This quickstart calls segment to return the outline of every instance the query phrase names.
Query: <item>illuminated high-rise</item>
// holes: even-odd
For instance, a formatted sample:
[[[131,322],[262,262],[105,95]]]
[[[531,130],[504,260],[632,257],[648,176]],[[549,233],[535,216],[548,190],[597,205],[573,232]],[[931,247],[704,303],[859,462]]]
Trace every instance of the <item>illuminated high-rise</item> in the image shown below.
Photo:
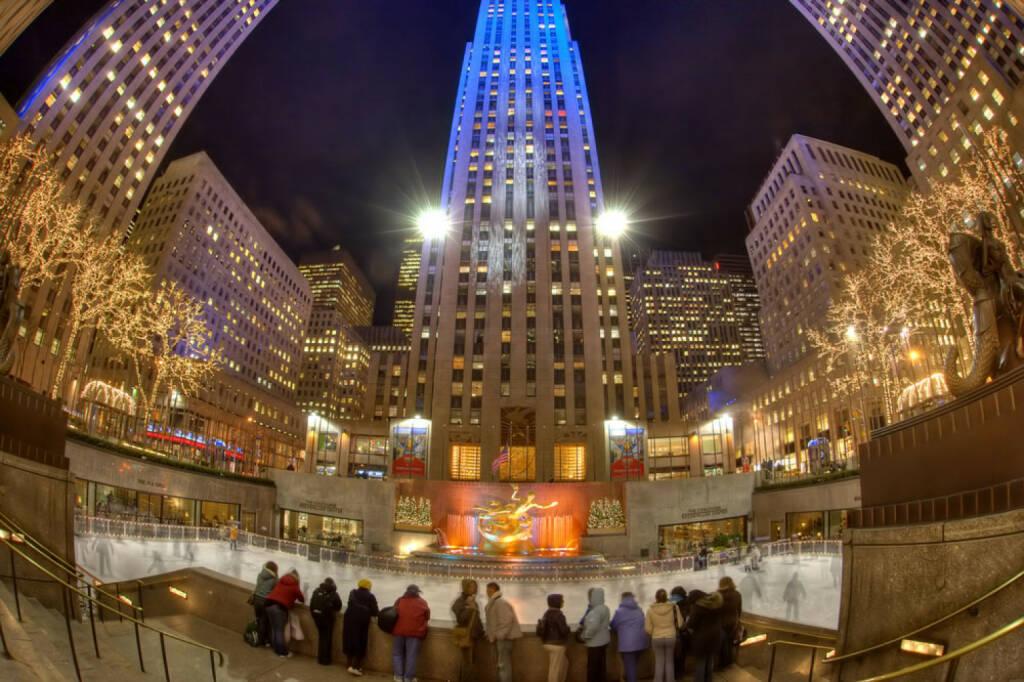
[[[881,0],[846,2],[839,0],[790,0],[839,54],[875,102],[907,151],[907,165],[917,179],[948,176],[976,145],[982,132],[997,124],[1008,131],[1015,151],[1024,153],[1024,129],[1019,118],[1024,107],[1024,20],[1021,15],[1022,4],[982,0],[916,0],[912,2]]]
[[[412,333],[415,319],[416,291],[418,282],[423,240],[421,237],[410,237],[405,240],[401,253],[392,320],[392,325],[408,336]]]
[[[482,0],[472,42],[467,44],[459,77],[440,204],[449,219],[448,234],[423,242],[410,361],[407,415],[422,417],[408,425],[393,425],[396,463],[418,453],[420,429],[429,428],[429,451],[396,474],[426,475],[431,478],[530,480],[606,479],[617,471],[608,445],[606,420],[635,417],[636,409],[621,256],[616,240],[593,229],[604,205],[592,120],[577,42],[573,42],[562,2],[526,0]],[[491,464],[508,446],[509,461],[493,469]]]

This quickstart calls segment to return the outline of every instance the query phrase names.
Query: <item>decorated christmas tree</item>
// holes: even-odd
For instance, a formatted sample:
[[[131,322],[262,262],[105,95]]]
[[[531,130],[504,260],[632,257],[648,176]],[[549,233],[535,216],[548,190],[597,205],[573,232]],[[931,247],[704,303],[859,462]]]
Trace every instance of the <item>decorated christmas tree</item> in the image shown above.
[[[395,520],[395,524],[400,525],[413,526],[427,528],[431,528],[431,503],[429,499],[421,497],[417,499],[409,496],[401,496],[396,503]]]
[[[618,528],[626,525],[621,503],[618,499],[600,498],[591,502],[587,525],[588,529]]]

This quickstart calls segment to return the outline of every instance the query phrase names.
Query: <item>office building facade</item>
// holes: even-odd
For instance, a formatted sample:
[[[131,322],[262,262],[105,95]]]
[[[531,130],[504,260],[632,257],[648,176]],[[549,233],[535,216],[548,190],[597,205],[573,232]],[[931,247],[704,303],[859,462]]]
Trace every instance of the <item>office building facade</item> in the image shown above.
[[[393,426],[395,474],[469,480],[544,480],[605,479],[614,474],[616,455],[608,450],[605,423],[613,417],[636,415],[621,256],[616,241],[595,232],[594,225],[604,206],[592,121],[577,43],[572,40],[562,2],[482,0],[473,41],[466,46],[447,153],[441,205],[451,224],[445,237],[424,240],[416,299],[406,413],[417,423]]]
[[[416,312],[416,292],[418,283],[423,241],[422,237],[409,237],[404,241],[400,260],[391,325],[401,330],[407,337],[412,334]]]
[[[874,101],[907,151],[907,164],[920,186],[925,179],[947,177],[978,145],[983,132],[996,124],[1009,132],[1011,147],[1024,153],[1024,129],[1018,116],[1024,108],[1024,24],[1020,3],[988,2],[981,0],[943,0],[843,2],[839,0],[790,0],[846,63]]]

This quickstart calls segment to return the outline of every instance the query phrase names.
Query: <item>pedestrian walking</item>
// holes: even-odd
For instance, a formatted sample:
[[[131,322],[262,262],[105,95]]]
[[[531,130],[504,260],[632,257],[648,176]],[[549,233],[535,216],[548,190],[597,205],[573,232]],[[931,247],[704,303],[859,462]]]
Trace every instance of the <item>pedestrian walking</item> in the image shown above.
[[[271,641],[269,620],[266,611],[266,599],[277,582],[277,563],[268,560],[264,565],[257,577],[254,591],[251,598],[258,629],[260,646],[270,646]]]
[[[347,659],[347,670],[352,676],[363,676],[363,663],[367,653],[369,632],[371,620],[379,615],[379,608],[375,597],[371,591],[372,584],[370,580],[363,578],[358,581],[357,588],[350,591],[343,619],[342,644],[343,651]]]
[[[580,630],[579,639],[587,648],[587,682],[606,682],[606,652],[607,646],[610,641],[610,613],[608,608],[605,604],[604,591],[602,587],[593,587],[588,590],[588,606],[580,623]]]
[[[293,656],[287,647],[284,631],[288,623],[289,613],[296,602],[306,602],[299,586],[299,574],[295,569],[291,569],[288,573],[280,578],[266,598],[266,610],[270,625],[272,646],[275,652],[280,657],[285,658]]]
[[[486,633],[488,640],[494,644],[497,664],[497,673],[499,682],[512,682],[512,663],[511,656],[515,640],[521,638],[522,634],[513,606],[504,598],[497,583],[491,581],[486,588],[488,599],[485,609],[486,623]]]
[[[459,682],[469,682],[475,679],[475,649],[476,641],[484,635],[483,622],[477,601],[478,585],[476,581],[471,579],[462,579],[460,595],[452,602],[451,609],[454,617],[453,642],[459,650],[460,656]]]
[[[691,634],[690,648],[695,659],[694,682],[711,682],[715,660],[719,652],[721,636],[721,613],[723,601],[721,593],[714,591],[708,594],[699,590],[693,590],[688,594],[689,616],[687,622],[687,628]]]
[[[624,677],[626,682],[638,682],[638,664],[640,655],[649,648],[650,644],[648,633],[645,628],[645,616],[643,611],[637,603],[634,596],[631,592],[624,592],[621,596],[620,604],[610,622],[611,629],[616,632],[619,653],[622,660]]]
[[[564,597],[559,594],[552,594],[547,597],[548,608],[538,622],[537,633],[542,642],[544,649],[548,652],[549,664],[547,682],[565,682],[568,669],[568,659],[566,655],[566,646],[570,632],[562,609],[564,605]]]
[[[327,577],[314,591],[310,599],[309,608],[318,632],[318,663],[322,665],[332,665],[333,633],[337,615],[341,611],[342,605],[336,585],[332,578]]]
[[[678,632],[684,625],[683,617],[676,602],[672,601],[664,589],[658,589],[654,601],[645,615],[644,628],[652,639],[655,661],[654,682],[675,682],[676,678],[675,651]],[[682,672],[681,663],[677,671]]]
[[[430,611],[428,604],[421,596],[421,590],[417,585],[411,584],[406,589],[405,593],[396,601],[397,619],[392,632],[394,639],[393,659],[394,671],[393,682],[414,682],[417,662],[422,642],[427,633]]]
[[[721,612],[722,634],[722,639],[719,657],[719,665],[722,669],[732,664],[734,660],[734,649],[737,644],[741,628],[742,602],[742,596],[736,587],[732,578],[727,575],[720,579],[718,592],[722,595],[723,603]]]

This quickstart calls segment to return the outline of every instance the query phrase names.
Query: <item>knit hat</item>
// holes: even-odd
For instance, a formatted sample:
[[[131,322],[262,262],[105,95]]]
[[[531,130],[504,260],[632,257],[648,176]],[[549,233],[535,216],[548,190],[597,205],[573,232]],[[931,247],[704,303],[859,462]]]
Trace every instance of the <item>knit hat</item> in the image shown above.
[[[373,586],[370,580],[365,578],[363,578],[358,581],[357,586],[360,588],[364,588],[368,590]]]

